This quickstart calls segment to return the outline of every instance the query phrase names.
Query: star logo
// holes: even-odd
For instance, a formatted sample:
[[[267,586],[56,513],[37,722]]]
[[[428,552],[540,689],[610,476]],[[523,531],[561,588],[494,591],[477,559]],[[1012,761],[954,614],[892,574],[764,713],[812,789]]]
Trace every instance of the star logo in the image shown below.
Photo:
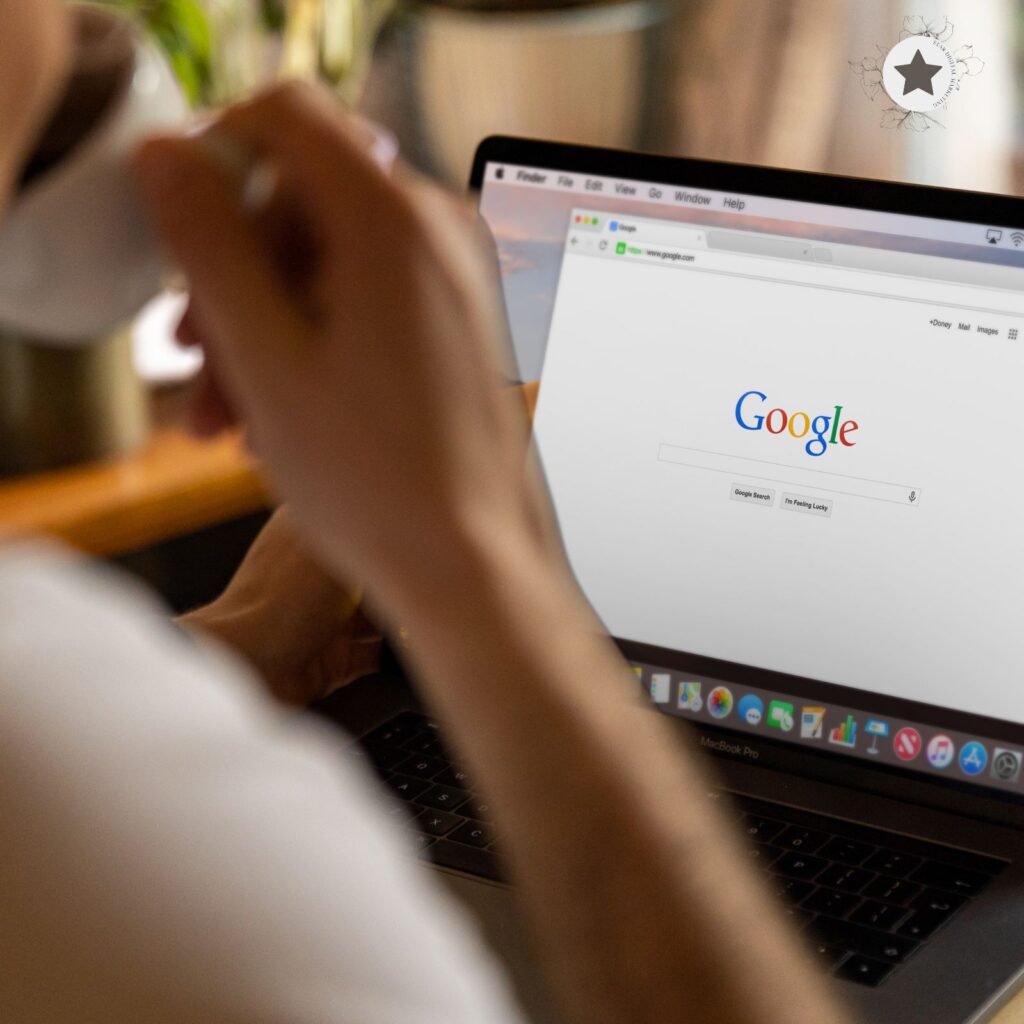
[[[935,77],[942,69],[943,65],[939,64],[929,64],[925,59],[922,51],[919,47],[909,64],[895,65],[895,70],[905,78],[902,93],[903,97],[917,89],[922,90],[930,95],[934,95],[932,82]]]
[[[980,73],[984,66],[970,45],[953,45],[954,26],[946,19],[927,19],[916,15],[904,18],[899,40],[887,50],[880,45],[877,54],[849,64],[860,79],[863,90],[872,102],[878,97],[888,98],[889,105],[883,108],[881,126],[924,130],[932,126],[942,126],[935,113],[944,109],[965,80]]]
[[[908,36],[892,47],[886,56],[882,68],[882,86],[892,101],[905,111],[928,112],[944,103],[956,87],[956,62],[945,46],[930,36]]]

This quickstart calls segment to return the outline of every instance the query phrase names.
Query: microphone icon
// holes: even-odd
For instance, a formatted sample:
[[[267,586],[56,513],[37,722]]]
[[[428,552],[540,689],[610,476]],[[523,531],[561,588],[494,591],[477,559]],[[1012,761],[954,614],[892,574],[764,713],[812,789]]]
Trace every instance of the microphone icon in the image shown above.
[[[909,499],[910,503],[914,503],[917,499],[916,489],[910,492]]]

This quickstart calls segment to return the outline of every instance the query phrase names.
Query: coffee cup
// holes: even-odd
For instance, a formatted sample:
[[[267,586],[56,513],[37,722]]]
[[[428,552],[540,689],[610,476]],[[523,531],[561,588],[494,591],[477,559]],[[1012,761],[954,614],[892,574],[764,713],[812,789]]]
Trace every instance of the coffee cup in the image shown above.
[[[189,108],[165,58],[127,21],[100,9],[82,7],[74,12],[79,58],[65,97],[52,119],[0,226],[0,333],[61,347],[81,347],[103,339],[124,323],[161,289],[165,273],[161,251],[138,200],[130,160],[139,143],[149,135],[183,128]]]

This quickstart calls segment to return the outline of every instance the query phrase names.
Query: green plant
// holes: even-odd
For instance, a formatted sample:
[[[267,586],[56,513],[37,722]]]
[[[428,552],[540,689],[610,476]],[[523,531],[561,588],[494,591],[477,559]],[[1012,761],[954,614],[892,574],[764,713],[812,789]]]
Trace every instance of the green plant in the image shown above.
[[[268,76],[319,78],[329,83],[347,102],[356,102],[366,77],[377,35],[396,6],[395,0],[178,0],[80,0],[119,10],[136,20],[163,48],[192,105],[219,104],[239,99]]]
[[[201,0],[93,0],[100,5],[118,9],[133,17],[150,32],[163,49],[189,100],[194,104],[206,103],[211,97],[213,78],[212,38],[209,17]],[[262,7],[269,8],[275,6],[271,0],[267,0]]]

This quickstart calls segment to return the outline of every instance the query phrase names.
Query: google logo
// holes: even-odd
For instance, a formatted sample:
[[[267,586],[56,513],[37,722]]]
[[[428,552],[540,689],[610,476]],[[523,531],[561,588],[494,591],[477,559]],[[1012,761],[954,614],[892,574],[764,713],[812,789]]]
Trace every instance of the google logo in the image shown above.
[[[780,407],[774,408],[765,413],[761,411],[767,402],[767,395],[754,389],[741,394],[735,408],[735,419],[743,430],[757,431],[764,430],[776,436],[786,432],[796,440],[811,436],[804,446],[806,453],[813,457],[821,457],[828,449],[829,445],[841,444],[845,447],[854,447],[856,442],[847,438],[859,429],[859,424],[851,418],[841,422],[843,406],[834,406],[834,415],[817,415],[812,418],[808,413],[801,411],[789,413]]]

